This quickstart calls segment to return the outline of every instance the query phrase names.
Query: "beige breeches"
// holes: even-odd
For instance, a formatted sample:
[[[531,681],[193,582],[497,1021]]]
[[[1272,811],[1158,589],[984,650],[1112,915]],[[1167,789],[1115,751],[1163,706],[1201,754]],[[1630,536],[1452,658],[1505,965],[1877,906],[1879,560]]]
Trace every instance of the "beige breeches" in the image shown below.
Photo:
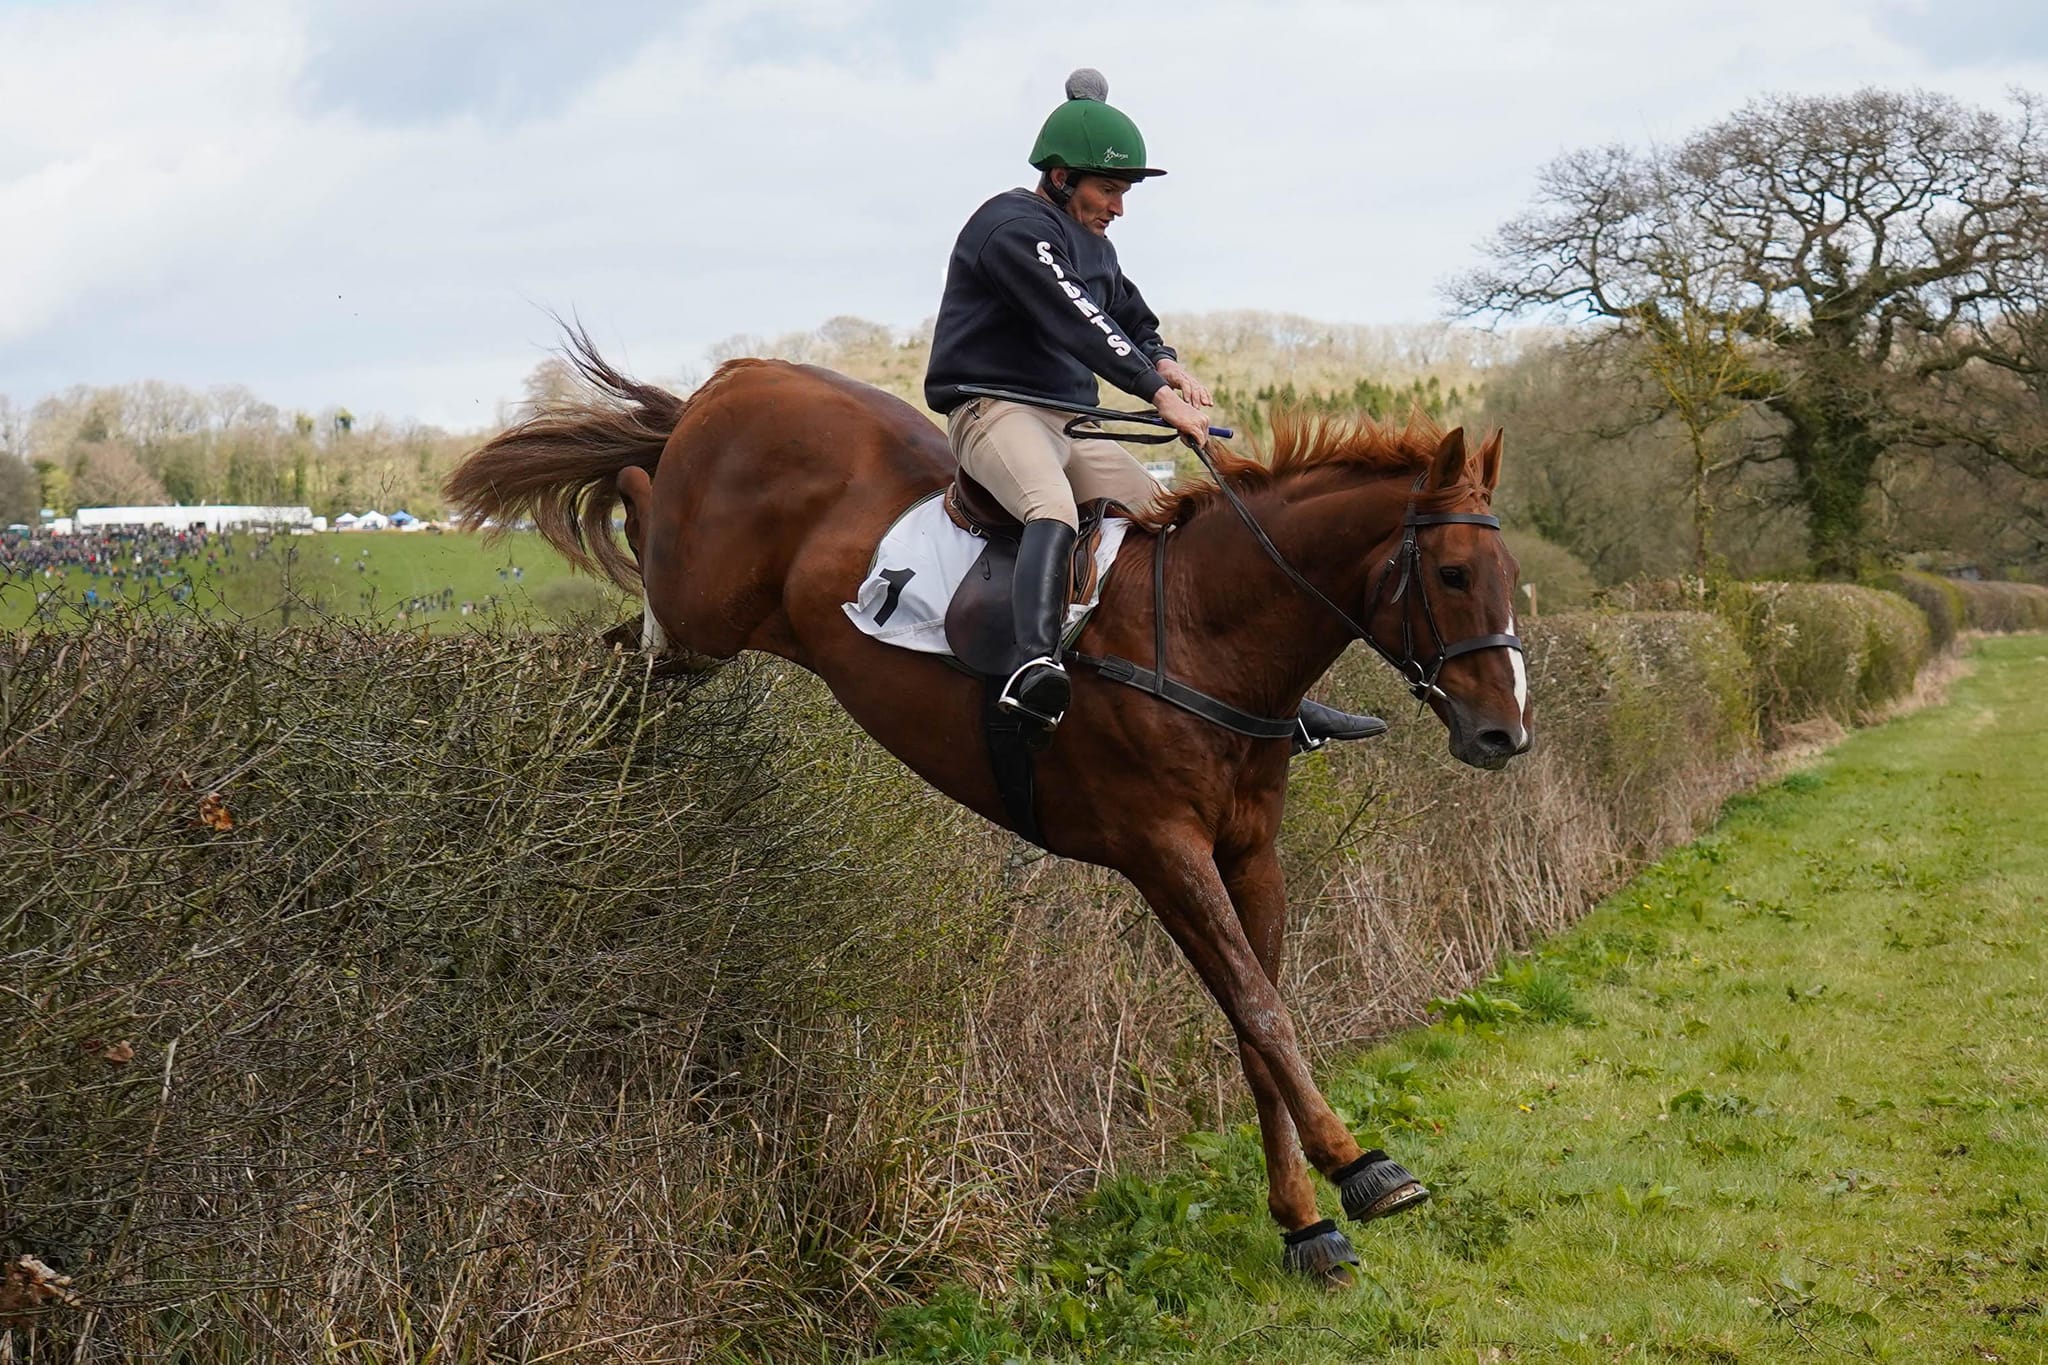
[[[961,467],[1021,521],[1052,518],[1077,527],[1077,502],[1108,497],[1141,514],[1150,510],[1163,487],[1131,454],[1107,437],[1073,439],[1063,434],[1070,415],[999,400],[979,397],[950,413],[947,431],[950,446]]]

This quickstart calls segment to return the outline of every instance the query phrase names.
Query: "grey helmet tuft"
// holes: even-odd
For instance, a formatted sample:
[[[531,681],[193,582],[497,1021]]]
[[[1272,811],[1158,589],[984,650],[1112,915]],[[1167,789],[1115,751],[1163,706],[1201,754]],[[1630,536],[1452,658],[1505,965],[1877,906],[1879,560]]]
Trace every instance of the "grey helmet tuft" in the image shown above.
[[[1083,99],[1106,103],[1108,92],[1107,79],[1099,70],[1084,67],[1074,70],[1067,79],[1064,92],[1069,100]]]

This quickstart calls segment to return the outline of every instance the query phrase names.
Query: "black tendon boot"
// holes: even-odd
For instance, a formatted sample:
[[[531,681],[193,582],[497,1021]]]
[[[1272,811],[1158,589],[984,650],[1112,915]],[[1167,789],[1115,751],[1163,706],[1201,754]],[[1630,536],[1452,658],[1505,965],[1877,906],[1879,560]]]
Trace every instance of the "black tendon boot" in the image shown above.
[[[1038,722],[1049,731],[1057,725],[1071,698],[1071,683],[1059,660],[1060,639],[1065,620],[1071,561],[1077,532],[1060,520],[1045,518],[1026,521],[1020,538],[1013,585],[1013,607],[1019,665],[999,696],[998,706]]]
[[[1304,698],[1297,715],[1297,730],[1293,740],[1293,753],[1298,754],[1318,749],[1331,740],[1349,740],[1373,738],[1386,732],[1388,725],[1383,719],[1369,715],[1347,713]]]

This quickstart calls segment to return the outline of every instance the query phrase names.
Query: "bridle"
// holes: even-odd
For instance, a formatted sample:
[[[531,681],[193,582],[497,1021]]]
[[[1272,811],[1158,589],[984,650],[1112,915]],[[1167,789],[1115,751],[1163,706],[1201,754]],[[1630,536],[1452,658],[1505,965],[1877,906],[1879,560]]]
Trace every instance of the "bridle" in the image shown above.
[[[1439,627],[1425,583],[1418,527],[1454,524],[1480,526],[1500,532],[1499,518],[1486,513],[1416,512],[1415,505],[1428,473],[1417,475],[1402,522],[1403,534],[1397,550],[1376,573],[1365,615],[1369,622],[1382,605],[1399,604],[1413,583],[1420,601],[1434,654],[1427,662],[1417,656],[1409,612],[1399,612],[1402,625],[1401,654],[1395,654],[1290,564],[1201,446],[1192,447],[1231,506],[1272,561],[1296,585],[1336,617],[1354,639],[1363,641],[1401,675],[1417,701],[1448,697],[1436,683],[1441,670],[1451,659],[1488,649],[1504,648],[1525,652],[1519,637],[1501,633],[1478,635],[1447,644]],[[1391,596],[1386,595],[1390,579],[1393,583]]]
[[[1487,649],[1504,648],[1525,652],[1519,637],[1502,633],[1477,635],[1447,644],[1437,623],[1432,602],[1424,584],[1424,566],[1416,532],[1418,527],[1450,524],[1482,526],[1500,532],[1499,518],[1489,514],[1465,513],[1417,513],[1413,503],[1426,476],[1418,476],[1403,518],[1403,536],[1395,555],[1380,569],[1366,612],[1368,621],[1375,615],[1389,578],[1398,565],[1400,575],[1388,602],[1399,603],[1413,582],[1436,654],[1426,663],[1416,656],[1409,612],[1399,613],[1402,624],[1402,654],[1397,657],[1365,631],[1356,633],[1402,675],[1418,701],[1432,696],[1447,697],[1435,682],[1444,665],[1453,658]]]

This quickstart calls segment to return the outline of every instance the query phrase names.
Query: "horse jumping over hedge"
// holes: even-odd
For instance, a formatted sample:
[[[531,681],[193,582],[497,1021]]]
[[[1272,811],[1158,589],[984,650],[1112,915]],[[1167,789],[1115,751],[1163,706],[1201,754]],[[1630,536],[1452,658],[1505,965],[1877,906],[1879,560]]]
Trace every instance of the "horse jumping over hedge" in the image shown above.
[[[861,633],[843,609],[867,574],[877,543],[899,513],[953,478],[954,462],[941,431],[905,402],[825,369],[766,360],[732,360],[687,400],[619,374],[579,334],[573,353],[594,394],[553,404],[481,446],[450,475],[446,490],[468,526],[530,518],[561,554],[646,598],[644,640],[700,666],[752,649],[773,653],[817,674],[860,726],[936,788],[992,821],[1013,827],[991,771],[981,683],[938,656],[897,649]],[[1468,764],[1496,769],[1529,746],[1528,696],[1512,611],[1517,569],[1487,508],[1499,474],[1499,433],[1469,453],[1461,429],[1444,433],[1419,418],[1401,430],[1365,422],[1313,424],[1281,415],[1267,465],[1218,451],[1219,485],[1185,486],[1125,541],[1075,651],[1144,662],[1163,646],[1177,682],[1242,714],[1285,718],[1355,637],[1389,658],[1448,729],[1451,753]],[[1117,870],[1141,892],[1229,1019],[1261,1124],[1272,1214],[1285,1234],[1285,1264],[1304,1274],[1344,1283],[1357,1257],[1341,1231],[1319,1216],[1307,1164],[1337,1185],[1350,1218],[1380,1218],[1427,1199],[1427,1189],[1382,1151],[1363,1152],[1315,1085],[1278,985],[1287,900],[1275,843],[1287,794],[1289,741],[1242,734],[1084,667],[1055,740],[1037,759],[1039,837],[1053,853]],[[631,557],[616,541],[611,518],[623,500]]]

